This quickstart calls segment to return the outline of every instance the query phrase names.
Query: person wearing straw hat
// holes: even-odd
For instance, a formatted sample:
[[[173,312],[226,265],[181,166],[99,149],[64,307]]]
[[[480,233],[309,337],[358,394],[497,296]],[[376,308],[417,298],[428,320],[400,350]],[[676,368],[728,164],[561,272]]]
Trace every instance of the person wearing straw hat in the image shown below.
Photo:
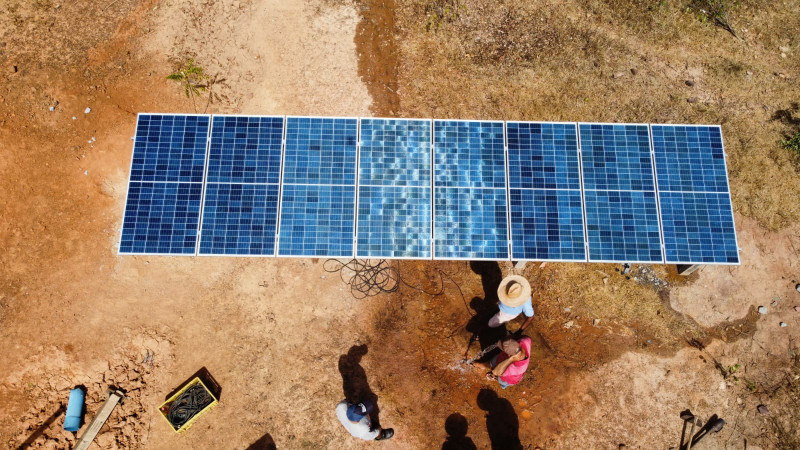
[[[521,332],[531,324],[534,315],[534,311],[532,305],[531,287],[528,281],[524,277],[517,275],[510,275],[503,279],[498,287],[499,311],[488,321],[488,326],[492,328],[500,327],[501,325],[514,319],[523,312],[527,318],[516,332]]]

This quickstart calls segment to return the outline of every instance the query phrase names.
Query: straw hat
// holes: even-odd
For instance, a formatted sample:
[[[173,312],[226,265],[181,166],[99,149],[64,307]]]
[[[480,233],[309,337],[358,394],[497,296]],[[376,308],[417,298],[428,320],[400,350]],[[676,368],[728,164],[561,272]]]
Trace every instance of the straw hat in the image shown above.
[[[502,280],[498,288],[498,297],[501,303],[510,307],[518,307],[523,305],[531,295],[531,288],[529,283],[524,277],[517,275],[510,275]]]

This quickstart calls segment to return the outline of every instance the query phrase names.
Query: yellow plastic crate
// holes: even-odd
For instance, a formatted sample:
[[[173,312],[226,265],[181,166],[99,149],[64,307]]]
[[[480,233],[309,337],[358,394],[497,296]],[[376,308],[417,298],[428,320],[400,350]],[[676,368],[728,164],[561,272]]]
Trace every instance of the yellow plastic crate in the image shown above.
[[[177,433],[181,433],[185,431],[203,414],[218,404],[218,400],[211,390],[203,382],[199,377],[195,377],[182,388],[163,403],[159,408],[160,415],[162,416],[169,426],[172,429]],[[199,383],[206,390],[213,400],[211,403],[201,410],[182,426],[176,430],[174,426],[170,422],[167,417],[170,404],[175,401],[178,397],[191,387]]]

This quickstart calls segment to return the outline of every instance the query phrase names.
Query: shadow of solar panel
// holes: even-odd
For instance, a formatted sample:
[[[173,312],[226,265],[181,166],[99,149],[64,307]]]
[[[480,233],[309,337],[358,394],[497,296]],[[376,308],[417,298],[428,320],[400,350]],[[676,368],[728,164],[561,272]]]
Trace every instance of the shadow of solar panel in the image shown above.
[[[314,118],[288,117],[286,125],[286,140],[283,182],[291,184],[355,184],[358,118]]]
[[[507,204],[505,189],[455,188],[436,187],[435,191],[434,250],[434,259],[508,259]]]
[[[610,124],[579,124],[582,157],[584,189],[601,190],[624,190],[655,191],[655,186],[653,177],[648,125]]]
[[[350,257],[354,255],[353,243],[355,215],[355,186],[305,185],[294,185],[286,184],[283,188],[281,205],[278,252],[278,256],[305,256]]]
[[[405,186],[430,186],[431,146],[431,120],[381,119],[361,119],[361,144],[359,160],[359,183],[366,185]]]
[[[660,198],[666,257],[666,263],[681,263],[685,264],[708,263],[739,264],[738,251],[729,195],[724,193],[660,192]]]
[[[434,124],[435,162],[435,187],[491,187],[502,188],[506,187],[505,170],[505,150],[503,122],[451,121],[435,120]]]
[[[431,189],[427,187],[359,186],[359,197],[357,251],[357,257],[394,258],[431,258]]]
[[[578,151],[577,129],[574,123],[507,122],[509,184],[511,188],[568,189],[580,190],[580,173]]]
[[[196,241],[202,191],[202,185],[198,183],[157,183],[132,181],[129,185],[119,253],[178,254],[194,254]]]
[[[213,116],[211,138],[209,149],[209,156],[207,182],[216,183],[279,183],[284,117],[230,116]]]
[[[586,261],[584,238],[584,230],[581,194],[580,190],[548,190],[510,189],[512,249],[512,260],[537,260]]]
[[[718,126],[695,126],[653,125],[652,128],[658,187],[660,191],[689,191],[728,192],[728,185],[721,131]]]
[[[173,115],[139,114],[132,160],[130,181],[171,182],[203,182],[210,115]]]
[[[658,214],[654,192],[622,191],[596,191],[586,190],[585,194],[586,221],[589,249],[589,260],[593,262],[663,262],[661,250]]]
[[[273,256],[274,252],[277,219],[278,185],[244,184],[223,184],[209,183],[206,188],[203,212],[199,253],[205,255],[252,255]]]

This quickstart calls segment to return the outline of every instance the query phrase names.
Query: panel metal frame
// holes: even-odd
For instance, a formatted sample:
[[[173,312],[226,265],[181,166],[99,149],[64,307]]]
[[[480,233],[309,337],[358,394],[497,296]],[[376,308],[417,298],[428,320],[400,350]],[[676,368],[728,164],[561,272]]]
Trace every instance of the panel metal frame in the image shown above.
[[[580,135],[580,125],[587,125],[633,126],[645,126],[647,130],[650,150],[651,168],[651,173],[654,177],[653,182],[653,190],[659,224],[659,241],[663,244],[663,231],[661,228],[661,221],[657,191],[655,175],[653,171],[655,164],[653,158],[652,135],[649,123],[612,123],[590,122],[576,122],[577,126],[581,172],[581,189],[584,207],[585,233],[587,262],[594,263],[606,263],[655,264],[664,264],[665,255],[663,247],[661,247],[661,261],[631,260],[627,261],[596,259],[592,259],[589,251],[588,226],[588,217],[586,213],[586,208],[585,193],[587,190],[584,185],[583,166],[583,144]],[[596,192],[604,191],[607,192],[651,192],[643,190],[631,190],[587,189]]]
[[[356,205],[358,193],[358,169],[357,165],[359,154],[359,143],[360,139],[359,135],[360,121],[360,117],[334,116],[285,116],[284,129],[283,149],[282,153],[281,172],[279,194],[280,195],[278,208],[279,214],[277,225],[275,253],[275,257],[284,258],[326,258],[337,259],[348,258],[352,259],[355,258],[355,246],[353,242],[353,253],[348,255],[280,255],[280,228],[283,211],[283,201],[284,173],[286,154],[287,132],[289,119],[320,119],[343,120],[356,120],[356,162],[354,188],[354,234],[355,236],[357,213]],[[319,183],[320,184],[300,183],[288,183],[292,185],[321,186],[341,186],[348,187],[351,185],[345,184]]]
[[[505,121],[506,131],[506,154],[507,176],[509,231],[509,245],[513,251],[513,237],[511,234],[511,213],[510,194],[512,189],[531,191],[579,191],[581,199],[581,210],[583,225],[584,259],[556,259],[552,258],[544,259],[530,259],[516,258],[512,251],[510,253],[512,261],[527,262],[539,261],[556,262],[588,262],[588,241],[586,221],[585,204],[583,184],[583,174],[582,159],[580,137],[578,122],[537,121],[510,121]],[[509,122],[514,123],[539,124],[568,125],[573,125],[575,129],[577,148],[579,175],[579,189],[568,189],[558,188],[554,189],[536,188],[512,188],[508,176],[509,159],[508,144],[507,125]]]
[[[273,115],[219,114],[212,114],[209,127],[208,140],[206,154],[206,163],[204,176],[201,208],[197,242],[195,255],[202,257],[226,257],[249,258],[274,258],[277,254],[277,239],[280,222],[280,204],[282,188],[283,164],[283,160],[285,147],[285,137],[287,121],[287,116]],[[275,183],[231,183],[209,182],[207,176],[209,167],[211,138],[213,133],[214,117],[279,118],[283,118],[283,138],[281,146],[281,160],[279,169],[278,192],[278,206],[276,210],[277,217],[276,218],[275,241],[272,254],[237,254],[215,253],[200,253],[200,247],[202,236],[203,217],[206,197],[206,191],[208,184],[214,184],[221,185],[226,184],[231,185],[235,184],[244,185],[257,185],[262,186],[275,185]]]
[[[542,261],[563,262],[629,263],[650,264],[733,265],[741,265],[741,251],[739,247],[731,194],[726,151],[721,126],[706,124],[659,124],[637,123],[573,122],[462,119],[310,116],[222,114],[191,114],[139,112],[137,116],[136,126],[134,130],[128,180],[124,201],[124,208],[117,246],[117,255],[127,255],[237,257],[251,258],[256,257],[307,258],[312,257],[423,260],[465,260],[496,261],[500,260],[531,261],[535,260],[515,258],[512,231],[510,193],[511,195],[508,132],[508,123],[572,125],[576,129],[581,205],[585,259],[542,259]],[[283,124],[279,173],[274,246],[272,254],[249,255],[216,253],[200,254],[208,179],[210,149],[215,117],[282,118]],[[142,183],[185,184],[202,184],[196,243],[193,253],[142,253],[121,251],[122,231],[126,220],[135,150],[137,142],[136,136],[142,116],[155,116],[208,117],[209,121],[206,144],[203,178],[202,182],[165,181],[161,182],[142,181]],[[352,255],[280,255],[280,232],[283,209],[284,179],[288,123],[290,119],[356,120],[356,150],[354,192],[353,230]],[[428,122],[430,126],[430,182],[413,186],[420,188],[426,187],[430,189],[430,258],[359,255],[358,250],[358,220],[362,138],[361,133],[362,120],[395,120]],[[592,260],[590,254],[583,165],[584,161],[583,146],[580,130],[581,125],[626,126],[643,126],[647,128],[657,216],[659,225],[659,237],[662,261],[642,261]],[[436,191],[438,187],[435,180],[436,168],[436,122],[479,123],[502,124],[503,134],[505,187],[451,187],[458,190],[480,189],[505,190],[506,207],[507,259],[466,257],[452,258],[438,256],[436,250]],[[661,205],[661,190],[659,186],[652,129],[656,125],[661,126],[718,128],[720,134],[727,187],[726,191],[712,193],[726,195],[730,206],[730,219],[734,229],[734,241],[737,251],[737,263],[720,262],[678,261],[667,260]],[[314,183],[290,183],[298,185],[351,187],[350,184]],[[594,191],[651,192],[647,190],[627,190],[589,189]],[[220,184],[273,185],[276,183],[213,183]],[[662,192],[694,193],[703,194],[709,191],[664,191]],[[570,189],[537,189],[547,191],[574,191]],[[512,188],[519,190],[538,190],[535,188]]]
[[[433,212],[433,196],[434,196],[432,184],[434,171],[433,166],[433,152],[434,120],[431,118],[409,118],[375,117],[360,117],[358,123],[356,179],[356,192],[357,200],[355,206],[355,217],[356,225],[354,229],[354,259],[381,259],[404,260],[423,260],[421,261],[433,260],[433,250],[434,246],[433,229],[433,223],[434,219]],[[397,120],[412,121],[429,122],[430,126],[430,133],[431,145],[430,149],[431,159],[430,175],[431,177],[431,185],[407,186],[395,186],[364,184],[364,186],[389,187],[407,187],[430,188],[430,198],[431,234],[430,238],[431,244],[431,258],[386,256],[364,255],[359,254],[357,243],[359,227],[358,226],[358,214],[360,203],[360,188],[362,185],[360,182],[360,164],[362,143],[361,134],[361,123],[363,119],[372,120]]]
[[[508,257],[504,259],[491,258],[465,257],[438,257],[435,250],[436,246],[435,236],[436,220],[435,212],[436,190],[437,186],[435,180],[435,157],[436,153],[435,142],[435,128],[436,122],[450,122],[471,123],[475,122],[482,123],[498,123],[502,124],[504,144],[506,139],[505,135],[506,121],[496,120],[480,120],[458,119],[440,119],[432,118],[432,131],[431,135],[432,143],[432,149],[431,153],[432,159],[431,175],[432,181],[431,195],[432,201],[432,212],[431,219],[433,232],[432,235],[432,260],[453,261],[509,261],[511,256],[510,250],[508,250]],[[450,188],[462,190],[477,189],[491,189],[495,190],[506,189],[506,199],[508,196],[508,179],[506,176],[506,188],[494,187],[455,187],[440,186],[443,188]],[[504,152],[505,164],[507,167],[507,153]],[[510,206],[507,201],[507,217]],[[510,241],[510,236],[507,236],[507,241]]]
[[[138,129],[141,116],[154,116],[209,117],[208,138],[210,138],[212,123],[212,114],[189,113],[185,114],[177,113],[162,113],[138,112],[132,140],[131,161],[129,166],[128,179],[123,207],[123,216],[119,231],[119,240],[117,244],[117,255],[130,255],[134,256],[138,255],[169,256],[197,256],[197,247],[200,237],[198,229],[197,240],[195,246],[195,251],[193,254],[183,253],[139,252],[125,252],[121,251],[122,235],[125,222],[127,215],[127,208],[133,165],[134,156],[136,145],[136,136]],[[205,190],[205,175],[208,163],[208,147],[210,140],[207,140],[206,149],[206,158],[204,162],[204,175],[202,183],[194,182],[189,182],[167,181],[162,182],[136,181],[142,183],[188,184],[202,184],[201,192],[200,215],[198,218],[198,228],[202,220],[203,197]]]
[[[660,189],[657,190],[658,194],[657,199],[659,207],[659,226],[661,227],[662,245],[662,251],[664,258],[664,264],[697,265],[719,265],[736,266],[741,265],[741,250],[738,243],[738,237],[736,231],[735,215],[733,211],[733,204],[730,189],[730,183],[727,160],[728,156],[726,149],[721,125],[717,124],[713,125],[705,124],[684,124],[660,123],[658,124],[649,124],[651,147],[653,154],[653,167],[656,171],[652,127],[656,125],[661,126],[686,127],[702,127],[715,128],[719,129],[722,148],[724,169],[726,180],[727,190],[723,192],[701,191],[680,191],[664,190],[663,192],[685,193],[718,194],[722,194],[726,195],[730,206],[730,216],[734,231],[734,242],[737,252],[738,263],[720,262],[678,261],[672,261],[667,259],[662,220],[660,209],[661,205]],[[656,173],[656,185],[658,185],[657,171]]]

